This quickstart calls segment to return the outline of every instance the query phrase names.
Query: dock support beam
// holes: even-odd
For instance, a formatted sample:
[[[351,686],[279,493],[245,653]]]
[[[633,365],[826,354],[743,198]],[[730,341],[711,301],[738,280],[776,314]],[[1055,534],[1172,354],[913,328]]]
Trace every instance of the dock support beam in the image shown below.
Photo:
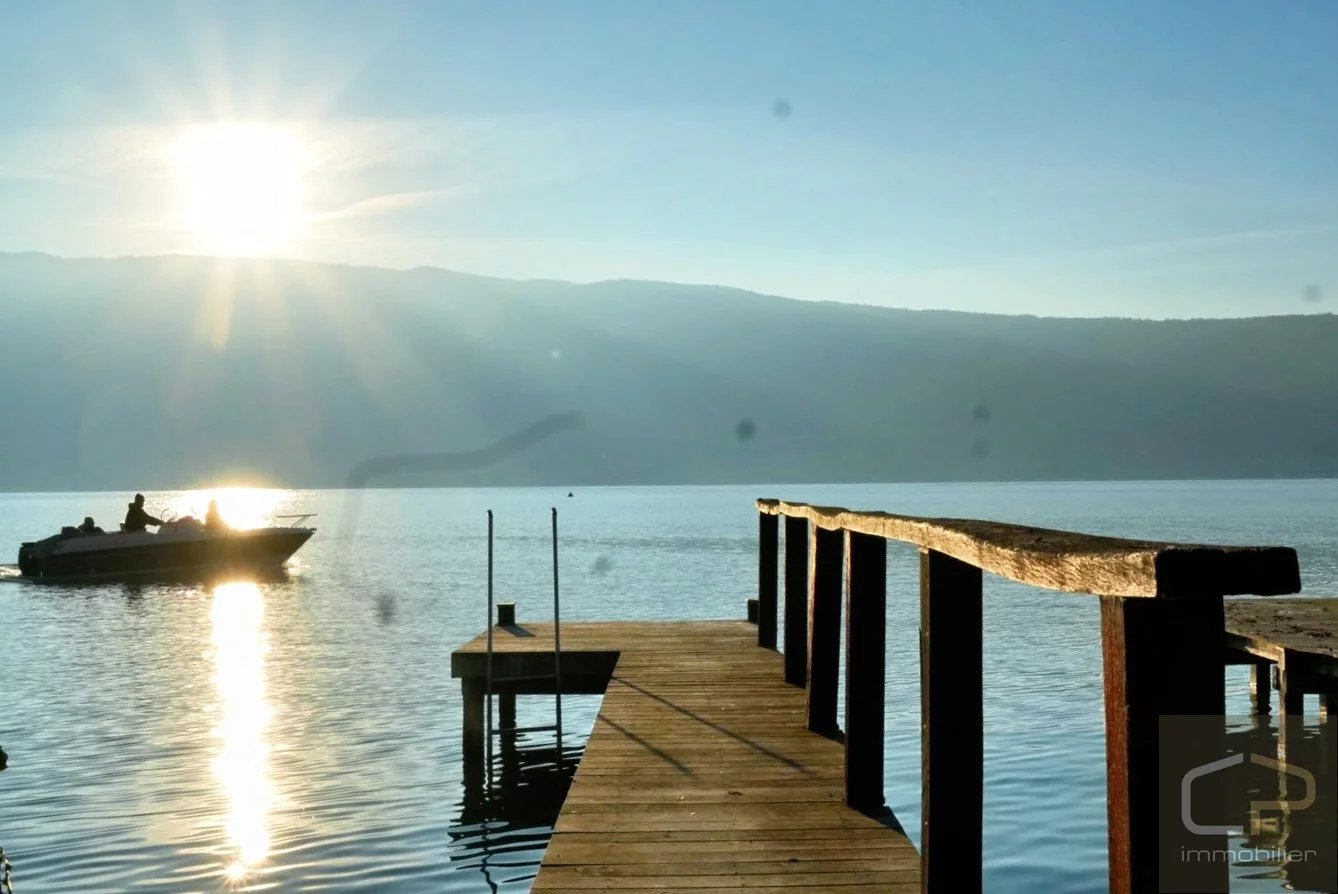
[[[1225,719],[1225,678],[1221,656],[1225,653],[1224,608],[1221,596],[1186,597],[1177,599],[1101,597],[1104,690],[1107,746],[1110,894],[1132,894],[1160,890],[1226,892],[1229,886],[1225,862],[1177,862],[1176,868],[1194,876],[1184,887],[1166,888],[1159,884],[1159,863],[1165,851],[1173,860],[1188,833],[1180,821],[1179,805],[1174,798],[1159,798],[1159,718],[1163,715],[1207,715]],[[1225,836],[1192,836],[1191,848],[1220,850],[1226,847]],[[1205,753],[1214,753],[1210,743],[1205,743]]]
[[[778,586],[778,550],[779,516],[759,512],[759,578],[758,601],[758,646],[775,650],[777,642]]]
[[[1277,755],[1279,760],[1286,761],[1294,740],[1301,732],[1304,714],[1304,701],[1305,689],[1300,678],[1302,674],[1297,673],[1297,661],[1294,653],[1284,648],[1283,653],[1274,666],[1280,712],[1278,719],[1278,734]]]
[[[516,695],[510,691],[498,694],[498,718],[497,725],[500,750],[502,761],[502,775],[504,779],[518,779],[518,763],[516,751],[518,738],[517,727],[517,712]]]
[[[845,774],[846,803],[852,808],[870,813],[885,810],[883,785],[886,594],[886,541],[880,537],[847,531],[845,535],[846,589],[846,697]]]
[[[981,569],[930,549],[920,550],[920,672],[922,723],[922,782],[921,875],[923,892],[981,892],[982,884],[983,764],[983,727],[982,576]]]
[[[837,708],[844,539],[843,531],[815,528],[810,543],[808,612],[810,621],[808,659],[807,724],[809,730],[825,735],[834,735],[837,731]]]
[[[1265,715],[1270,713],[1271,685],[1270,671],[1271,663],[1264,661],[1255,661],[1251,666],[1251,713],[1255,715]]]
[[[1278,699],[1281,710],[1284,716],[1302,716],[1304,712],[1304,691],[1293,678],[1292,670],[1296,660],[1285,649],[1283,654],[1274,667],[1275,680],[1278,691]]]
[[[466,679],[461,682],[463,703],[463,733],[466,746],[471,743],[478,744],[483,743],[484,727],[484,687],[475,679]]]
[[[463,705],[462,744],[462,762],[466,778],[482,778],[485,747],[485,688],[481,681],[475,678],[461,680],[461,690]]]
[[[785,517],[785,571],[784,670],[786,683],[799,686],[805,686],[807,673],[807,646],[809,522],[804,518]]]

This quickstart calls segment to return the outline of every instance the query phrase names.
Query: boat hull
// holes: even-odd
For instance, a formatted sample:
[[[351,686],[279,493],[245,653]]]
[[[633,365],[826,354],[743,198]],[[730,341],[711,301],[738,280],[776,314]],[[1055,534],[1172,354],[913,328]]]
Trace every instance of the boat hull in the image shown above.
[[[263,529],[217,532],[202,532],[193,536],[142,533],[97,535],[64,541],[41,556],[34,549],[26,555],[21,551],[19,564],[23,575],[32,578],[71,579],[108,578],[163,574],[204,573],[237,570],[260,570],[278,568],[312,536],[314,528],[267,528]]]

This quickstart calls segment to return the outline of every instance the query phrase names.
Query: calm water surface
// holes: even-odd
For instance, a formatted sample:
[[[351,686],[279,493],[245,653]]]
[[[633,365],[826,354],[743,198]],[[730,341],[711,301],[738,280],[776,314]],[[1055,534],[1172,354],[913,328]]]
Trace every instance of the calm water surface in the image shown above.
[[[522,622],[551,618],[548,507],[561,509],[564,619],[736,618],[755,589],[756,495],[911,513],[983,517],[1117,535],[1230,543],[1282,543],[1299,549],[1306,593],[1338,595],[1338,481],[629,488],[551,489],[242,492],[223,495],[224,511],[244,525],[287,512],[317,512],[320,530],[281,580],[213,585],[53,586],[0,578],[0,740],[11,762],[0,778],[0,843],[14,862],[16,889],[35,892],[394,891],[527,891],[599,699],[564,699],[565,741],[554,742],[552,697],[519,698],[519,736],[491,785],[462,769],[460,688],[449,677],[449,654],[484,626],[485,509],[496,512],[498,597],[516,601]],[[993,892],[1105,890],[1105,784],[1097,601],[986,579],[986,886]],[[917,558],[909,548],[893,548],[888,572],[887,801],[918,839],[919,755]],[[126,494],[0,494],[0,544],[6,552],[90,514],[111,528],[124,512]],[[1282,891],[1266,867],[1238,873],[1238,891]],[[150,495],[150,507],[203,510],[205,494]],[[1245,676],[1232,670],[1230,709],[1244,712]]]

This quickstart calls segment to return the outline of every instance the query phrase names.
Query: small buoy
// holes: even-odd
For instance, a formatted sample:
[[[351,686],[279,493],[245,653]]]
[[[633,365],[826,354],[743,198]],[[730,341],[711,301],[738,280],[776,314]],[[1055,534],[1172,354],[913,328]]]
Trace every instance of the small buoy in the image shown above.
[[[574,493],[570,491],[569,491],[567,495],[568,498],[570,498],[574,496]]]
[[[0,771],[4,770],[7,766],[8,757],[2,747],[0,747]]]

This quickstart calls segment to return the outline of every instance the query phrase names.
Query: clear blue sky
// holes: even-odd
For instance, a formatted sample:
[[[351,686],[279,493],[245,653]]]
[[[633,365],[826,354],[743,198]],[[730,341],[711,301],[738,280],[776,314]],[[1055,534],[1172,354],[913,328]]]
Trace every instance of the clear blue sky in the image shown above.
[[[0,250],[99,256],[209,250],[182,222],[169,148],[193,125],[256,121],[297,134],[302,147],[301,226],[266,254],[401,267],[431,265],[501,276],[587,280],[626,277],[721,283],[800,297],[924,307],[1072,315],[1199,316],[1328,311],[1338,304],[1338,4],[1233,2],[1057,3],[748,2],[190,3],[58,3],[0,2]]]

